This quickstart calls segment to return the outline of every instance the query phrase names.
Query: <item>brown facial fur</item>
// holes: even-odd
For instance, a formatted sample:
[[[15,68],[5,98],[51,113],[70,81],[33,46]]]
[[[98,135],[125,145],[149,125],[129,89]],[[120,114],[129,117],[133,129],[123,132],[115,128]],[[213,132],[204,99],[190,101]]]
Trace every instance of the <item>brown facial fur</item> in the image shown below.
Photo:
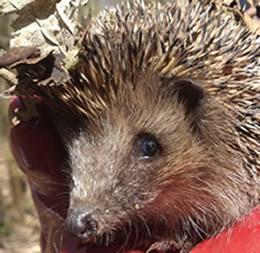
[[[145,231],[160,239],[177,238],[182,234],[201,238],[217,233],[229,224],[240,218],[252,207],[251,203],[258,191],[259,182],[252,179],[250,174],[243,166],[242,155],[227,145],[226,140],[235,143],[233,132],[232,119],[221,107],[214,97],[206,95],[193,111],[186,112],[185,104],[178,100],[174,81],[166,88],[161,84],[159,78],[151,74],[144,74],[136,83],[135,88],[128,87],[120,91],[119,99],[110,105],[108,109],[99,116],[94,123],[89,122],[82,128],[78,137],[69,144],[70,164],[72,171],[72,178],[74,183],[71,194],[71,209],[78,209],[91,214],[98,223],[98,230],[97,235],[109,234],[130,224],[140,223],[147,224],[153,232]],[[138,156],[142,144],[138,139],[139,133],[148,133],[154,135],[162,146],[160,154],[153,158],[142,160]],[[165,234],[158,228],[166,226]]]

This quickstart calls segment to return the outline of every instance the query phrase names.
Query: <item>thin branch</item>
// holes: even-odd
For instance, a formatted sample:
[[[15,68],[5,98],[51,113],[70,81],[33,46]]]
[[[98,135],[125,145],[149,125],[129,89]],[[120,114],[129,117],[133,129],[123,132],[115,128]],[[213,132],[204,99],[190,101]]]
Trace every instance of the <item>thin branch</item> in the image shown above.
[[[17,85],[18,83],[18,78],[17,80],[16,74],[10,71],[5,68],[0,68],[0,77],[1,77],[13,85]]]

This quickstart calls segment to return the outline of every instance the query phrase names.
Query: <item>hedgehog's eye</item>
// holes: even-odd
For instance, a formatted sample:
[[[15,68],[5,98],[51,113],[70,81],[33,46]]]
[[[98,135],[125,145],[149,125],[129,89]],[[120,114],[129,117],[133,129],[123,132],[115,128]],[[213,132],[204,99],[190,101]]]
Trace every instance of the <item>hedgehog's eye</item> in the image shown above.
[[[141,151],[140,158],[143,159],[147,159],[155,156],[159,154],[161,150],[161,146],[160,145],[155,137],[151,135],[146,135],[148,136],[143,136],[141,144]]]

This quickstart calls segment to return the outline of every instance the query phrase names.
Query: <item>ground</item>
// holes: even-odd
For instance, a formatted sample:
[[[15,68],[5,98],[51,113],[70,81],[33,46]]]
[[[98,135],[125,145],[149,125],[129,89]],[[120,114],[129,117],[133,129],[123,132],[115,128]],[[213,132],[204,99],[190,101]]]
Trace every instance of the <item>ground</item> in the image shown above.
[[[4,201],[6,222],[0,231],[0,253],[40,253],[39,240],[39,236],[40,232],[39,224],[36,213],[31,202],[30,191],[29,193],[28,186],[23,198],[23,200],[25,203],[26,208],[22,208],[22,211],[17,210],[15,211],[22,212],[17,217],[17,212],[13,212],[12,209],[13,206],[10,182],[10,175],[7,163],[5,162],[3,154],[2,149],[0,151],[0,193],[2,193]],[[0,206],[0,209],[3,209],[3,206]]]

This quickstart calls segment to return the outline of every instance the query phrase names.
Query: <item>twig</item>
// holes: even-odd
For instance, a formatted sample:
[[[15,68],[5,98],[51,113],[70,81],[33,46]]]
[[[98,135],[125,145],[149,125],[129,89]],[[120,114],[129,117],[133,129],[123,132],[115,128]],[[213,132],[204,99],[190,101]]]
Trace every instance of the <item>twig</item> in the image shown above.
[[[13,72],[10,71],[5,68],[0,68],[0,77],[1,77],[13,85],[17,85],[18,84],[18,80],[16,76]]]

